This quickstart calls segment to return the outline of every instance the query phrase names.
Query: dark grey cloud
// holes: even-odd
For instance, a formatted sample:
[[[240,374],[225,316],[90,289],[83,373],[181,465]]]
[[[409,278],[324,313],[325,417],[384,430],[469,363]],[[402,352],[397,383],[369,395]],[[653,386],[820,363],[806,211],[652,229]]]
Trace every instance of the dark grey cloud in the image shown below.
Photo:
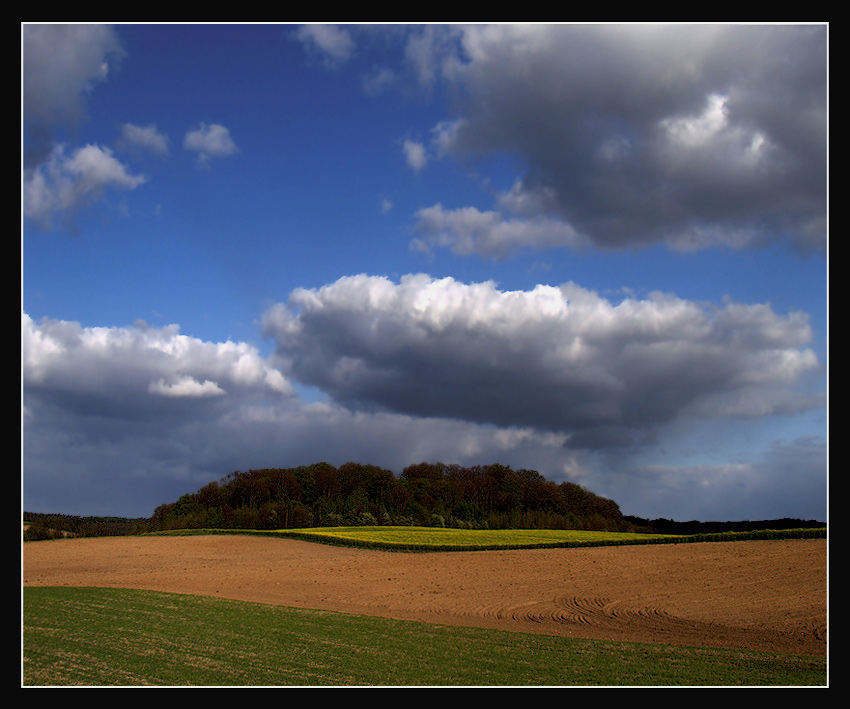
[[[461,160],[503,152],[516,157],[525,169],[498,207],[504,221],[533,215],[550,219],[548,236],[538,230],[514,241],[512,248],[574,246],[578,237],[604,250],[665,243],[676,249],[691,250],[717,245],[739,248],[781,238],[805,250],[824,249],[826,212],[827,61],[826,26],[754,25],[478,25],[448,28],[444,34],[457,40],[447,50],[446,43],[429,42],[428,66],[438,66],[452,101],[451,117],[435,128],[435,150]],[[457,225],[422,222],[419,246],[453,246],[473,251],[481,238],[481,252],[490,255],[488,240]]]
[[[617,461],[622,467],[611,475],[600,477],[600,483],[620,501],[626,503],[624,511],[641,510],[637,515],[652,518],[670,518],[673,509],[677,520],[754,520],[792,518],[827,521],[827,448],[823,438],[810,436],[786,442],[776,442],[764,451],[753,450],[750,459],[720,463],[670,464],[649,464],[637,465],[632,461]]]
[[[290,384],[261,358],[256,349],[246,343],[208,343],[180,334],[178,327],[152,328],[141,322],[131,327],[83,327],[80,323],[50,320],[35,321],[22,314],[22,398],[24,502],[28,510],[84,514],[148,516],[155,507],[220,476],[215,461],[208,456],[218,425],[244,406],[266,406],[288,401],[293,393]],[[229,442],[238,449],[238,439]]]
[[[473,422],[572,433],[581,447],[634,444],[650,440],[654,429],[682,417],[748,417],[798,413],[823,404],[820,398],[794,391],[797,385],[821,366],[807,344],[812,335],[805,314],[777,315],[769,306],[726,303],[713,307],[658,293],[646,299],[611,302],[570,282],[559,287],[539,286],[530,291],[501,292],[493,283],[464,284],[449,278],[437,280],[421,274],[402,278],[398,284],[381,277],[351,276],[319,289],[294,291],[289,303],[271,308],[264,317],[265,331],[276,338],[277,363],[288,376],[319,388],[344,405],[367,410],[386,410],[410,415],[454,418]]]
[[[149,516],[157,506],[238,469],[297,466],[326,461],[338,466],[351,459],[383,466],[398,472],[411,463],[426,460],[445,460],[467,464],[497,461],[527,468],[533,461],[543,469],[561,472],[551,461],[561,455],[561,437],[529,430],[502,430],[454,421],[382,413],[366,414],[325,402],[310,403],[298,398],[292,385],[248,343],[213,343],[182,335],[176,327],[152,328],[142,323],[122,328],[85,327],[78,323],[49,320],[35,322],[24,314],[22,324],[23,382],[24,503],[26,510],[80,514]]]
[[[44,151],[49,151],[53,138],[53,131],[58,126],[74,125],[86,117],[86,97],[98,85],[107,80],[110,70],[115,68],[124,55],[124,49],[114,29],[110,25],[94,24],[24,24],[22,34],[22,87],[23,115],[28,137],[25,156],[37,163],[44,159]]]
[[[310,404],[293,400],[255,407],[231,399],[228,406],[214,408],[215,416],[173,418],[160,427],[120,418],[93,419],[82,415],[67,401],[63,407],[35,405],[24,427],[25,466],[24,503],[26,510],[78,514],[149,516],[157,505],[172,501],[236,470],[305,465],[325,461],[337,466],[352,460],[377,465],[399,473],[414,461],[448,461],[470,466],[490,462],[540,470],[556,480],[566,474],[559,438],[525,430],[500,430],[456,421],[408,417],[394,414],[364,414],[328,404]]]
[[[23,29],[23,95],[26,119],[38,119],[46,123],[76,121],[85,117],[85,96],[99,83],[107,79],[110,70],[124,55],[123,47],[113,27],[101,24],[24,24]]]

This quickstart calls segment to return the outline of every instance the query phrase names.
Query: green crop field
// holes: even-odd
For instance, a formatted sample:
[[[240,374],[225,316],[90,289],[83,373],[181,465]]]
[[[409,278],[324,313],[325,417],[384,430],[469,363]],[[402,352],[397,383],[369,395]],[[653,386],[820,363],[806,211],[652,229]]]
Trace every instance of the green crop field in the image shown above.
[[[821,538],[827,536],[824,529],[761,530],[750,532],[728,532],[694,535],[675,535],[573,530],[517,530],[513,529],[481,530],[407,526],[355,526],[273,530],[180,530],[154,533],[158,535],[225,534],[247,534],[295,538],[326,543],[394,550],[425,551],[468,550],[604,546],[646,544],[682,543],[706,541],[732,541],[748,539]]]
[[[826,659],[714,649],[578,640],[509,632],[443,626],[185,595],[119,589],[26,587],[23,592],[23,685],[28,686],[602,686],[804,686],[826,685]]]
[[[361,526],[357,527],[333,527],[282,531],[285,536],[295,536],[334,543],[349,543],[359,546],[422,550],[435,549],[456,549],[460,550],[514,548],[533,548],[570,545],[583,546],[601,544],[639,543],[663,540],[666,535],[658,535],[570,530],[472,530],[426,527],[398,527]]]

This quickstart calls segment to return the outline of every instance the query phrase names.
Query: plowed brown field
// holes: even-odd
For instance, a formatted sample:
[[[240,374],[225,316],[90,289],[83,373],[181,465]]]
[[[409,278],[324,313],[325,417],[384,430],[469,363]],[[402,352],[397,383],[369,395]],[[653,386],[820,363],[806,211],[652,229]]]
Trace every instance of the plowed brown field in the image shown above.
[[[827,553],[825,540],[751,541],[592,548],[432,553],[396,553],[329,546],[294,540],[234,535],[226,536],[90,538],[24,543],[23,584],[30,586],[86,586],[119,587],[204,595],[257,602],[445,624],[453,624],[583,638],[748,649],[811,655],[826,655],[827,599]]]

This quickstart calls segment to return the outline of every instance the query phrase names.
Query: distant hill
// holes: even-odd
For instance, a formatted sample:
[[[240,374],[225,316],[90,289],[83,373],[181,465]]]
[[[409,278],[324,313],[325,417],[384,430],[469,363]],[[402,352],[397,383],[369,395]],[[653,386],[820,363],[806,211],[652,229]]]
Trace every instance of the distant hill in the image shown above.
[[[827,527],[826,523],[817,521],[787,518],[768,520],[744,521],[708,521],[704,522],[696,521],[688,521],[680,522],[662,518],[650,520],[632,516],[624,516],[626,521],[637,529],[664,534],[703,534],[725,532],[746,532],[760,530],[815,529]]]

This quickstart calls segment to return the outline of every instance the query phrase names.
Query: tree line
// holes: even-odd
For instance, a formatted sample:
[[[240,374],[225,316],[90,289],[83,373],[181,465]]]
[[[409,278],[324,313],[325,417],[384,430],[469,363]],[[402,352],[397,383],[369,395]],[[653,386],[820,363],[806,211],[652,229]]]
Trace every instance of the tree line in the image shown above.
[[[548,481],[539,472],[496,464],[467,467],[451,464],[424,462],[406,467],[400,475],[374,465],[348,462],[338,467],[323,462],[299,467],[237,471],[156,508],[140,531],[162,531],[178,529],[285,529],[336,526],[393,525],[433,526],[475,529],[565,529],[631,531],[634,526],[624,518],[616,501],[597,495],[576,483]]]
[[[142,518],[137,519],[103,516],[81,516],[52,513],[42,513],[24,512],[24,519],[25,527],[23,537],[24,541],[33,541],[71,536],[78,537],[121,536],[138,532],[140,528],[144,526],[146,520]]]
[[[626,515],[625,520],[633,525],[636,531],[648,531],[652,533],[679,535],[710,534],[729,532],[749,532],[765,530],[781,531],[799,529],[826,529],[827,524],[816,520],[805,520],[797,518],[784,518],[768,520],[712,521],[676,521],[664,518],[658,518],[650,520]]]

